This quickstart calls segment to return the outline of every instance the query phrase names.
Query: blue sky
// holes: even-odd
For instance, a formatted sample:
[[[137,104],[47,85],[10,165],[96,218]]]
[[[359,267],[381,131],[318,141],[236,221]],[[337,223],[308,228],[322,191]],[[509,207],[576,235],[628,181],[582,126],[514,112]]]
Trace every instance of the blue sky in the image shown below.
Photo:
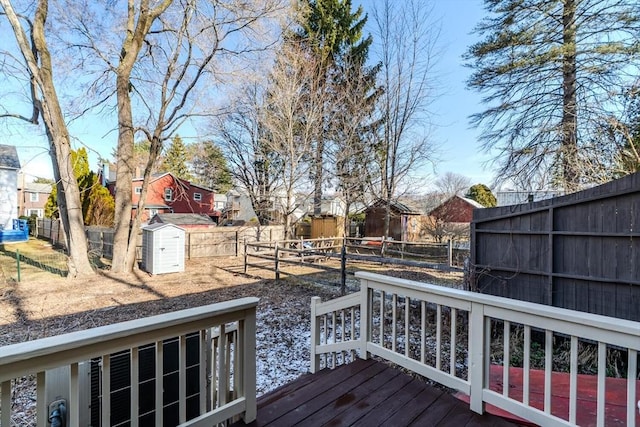
[[[480,97],[477,93],[465,89],[465,83],[470,71],[463,66],[462,57],[468,46],[477,40],[471,32],[484,14],[482,0],[433,0],[432,18],[442,26],[439,43],[442,53],[437,66],[441,95],[432,106],[432,110],[435,114],[432,121],[437,125],[433,135],[434,141],[441,149],[440,160],[436,165],[435,173],[440,175],[450,171],[469,177],[473,183],[481,183],[490,184],[492,177],[491,171],[483,169],[483,163],[489,159],[488,155],[481,153],[477,141],[478,130],[468,128],[468,116],[481,110]],[[0,128],[0,140],[18,146],[19,155],[28,180],[37,176],[52,177],[50,159],[47,153],[47,142],[41,129],[11,124]],[[90,150],[90,160],[92,168],[97,168],[98,155],[109,158],[116,144],[117,134],[106,120],[93,118],[72,123],[70,127],[71,133],[76,139],[83,142]],[[432,174],[425,182],[433,182],[436,177]],[[78,148],[83,145],[76,141],[73,148]],[[6,35],[6,27],[0,27],[0,31]],[[354,7],[358,5],[358,0],[353,0]]]

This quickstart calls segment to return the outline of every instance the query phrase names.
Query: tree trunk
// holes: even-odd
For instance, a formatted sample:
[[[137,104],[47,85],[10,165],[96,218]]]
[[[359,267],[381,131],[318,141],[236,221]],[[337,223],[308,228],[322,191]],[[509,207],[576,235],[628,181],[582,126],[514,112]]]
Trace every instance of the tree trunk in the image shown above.
[[[127,255],[130,238],[132,205],[131,200],[133,172],[134,167],[133,162],[134,158],[133,153],[134,135],[131,105],[129,94],[129,77],[131,69],[119,71],[116,82],[119,130],[117,152],[115,208],[115,227],[112,266],[112,271],[118,273],[133,271],[127,267]]]
[[[322,191],[322,187],[324,171],[323,165],[324,157],[324,141],[322,137],[318,138],[315,156],[314,175],[314,185],[313,208],[313,213],[315,217],[321,215]]]
[[[88,255],[88,248],[84,226],[80,193],[71,162],[71,152],[70,139],[53,80],[53,70],[44,30],[48,12],[48,0],[40,0],[37,5],[33,21],[32,40],[33,46],[30,46],[11,4],[7,1],[0,2],[10,22],[17,41],[35,85],[39,88],[42,99],[37,99],[37,93],[33,92],[34,97],[33,102],[43,120],[50,147],[54,176],[57,187],[57,199],[62,223],[66,233],[66,242],[69,253],[69,277],[84,276],[94,274]],[[37,115],[33,121],[37,123]]]
[[[575,19],[576,7],[575,0],[568,0],[564,1],[563,18],[563,110],[561,126],[562,136],[562,174],[565,191],[574,192],[578,190],[580,178],[578,159],[577,134],[577,110],[576,87],[577,76],[576,63],[576,34]]]
[[[154,20],[171,5],[171,0],[163,0],[151,11],[149,7],[149,0],[143,0],[138,4],[139,9],[136,22],[136,8],[133,0],[128,0],[128,18],[125,38],[122,45],[120,60],[116,73],[116,88],[118,115],[118,125],[119,131],[117,153],[117,173],[115,203],[115,217],[116,227],[114,237],[112,271],[117,273],[131,272],[134,265],[137,227],[131,225],[131,199],[133,172],[135,168],[133,152],[135,134],[134,130],[130,94],[130,76],[145,38],[149,31]],[[136,213],[136,217],[142,214],[139,208]],[[133,222],[139,225],[139,220]]]

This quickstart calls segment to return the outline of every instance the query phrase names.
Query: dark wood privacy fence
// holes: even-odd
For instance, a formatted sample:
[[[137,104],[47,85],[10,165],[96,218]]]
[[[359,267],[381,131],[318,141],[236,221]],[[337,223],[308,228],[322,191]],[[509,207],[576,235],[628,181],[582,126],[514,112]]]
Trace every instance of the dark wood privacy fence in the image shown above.
[[[577,193],[533,203],[487,209],[475,209],[471,230],[472,287],[479,292],[632,320],[640,321],[640,174],[637,173],[612,182]]]

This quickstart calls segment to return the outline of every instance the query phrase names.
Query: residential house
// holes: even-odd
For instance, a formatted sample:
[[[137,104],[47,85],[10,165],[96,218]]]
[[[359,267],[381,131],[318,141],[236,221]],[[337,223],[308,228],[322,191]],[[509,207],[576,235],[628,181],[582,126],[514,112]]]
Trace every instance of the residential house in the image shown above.
[[[470,224],[473,218],[473,209],[484,208],[484,206],[474,200],[464,197],[455,195],[442,203],[430,212],[431,220],[425,223],[423,229],[437,241],[440,242],[446,238],[465,241],[469,240]]]
[[[430,215],[445,222],[454,223],[465,223],[469,224],[472,220],[473,216],[473,210],[477,208],[483,208],[484,206],[474,200],[461,196],[455,195],[445,201],[430,212]]]
[[[561,196],[564,195],[564,191],[560,190],[546,190],[524,191],[507,190],[505,191],[499,191],[495,194],[497,202],[497,206],[505,206],[529,203]]]
[[[18,172],[21,167],[17,151],[15,146],[7,145],[0,145],[0,229],[10,229],[12,226],[12,219],[16,219],[19,215],[18,208]]]
[[[147,191],[144,210],[141,217],[142,222],[146,222],[155,215],[159,213],[194,213],[208,216],[217,223],[222,211],[215,208],[222,206],[221,195],[216,196],[215,191],[177,177],[171,173],[163,173],[151,177]],[[132,219],[135,214],[142,190],[143,178],[133,178],[131,192],[132,208]],[[112,194],[115,194],[115,181],[109,181],[108,186]]]
[[[34,182],[21,184],[18,189],[18,198],[19,216],[30,216],[34,215],[40,218],[44,217],[45,206],[52,190],[52,184],[44,183],[35,183]],[[19,181],[24,179],[23,176]]]
[[[414,241],[418,239],[420,230],[420,212],[402,203],[392,201],[390,204],[389,237],[401,241]],[[387,204],[386,201],[379,199],[365,209],[365,214],[364,237],[380,237],[384,235],[384,229]]]
[[[236,189],[231,189],[226,196],[226,205],[223,216],[224,220],[231,223],[246,222],[257,220],[257,215],[252,205],[249,195]],[[271,223],[281,224],[283,221],[283,207],[285,204],[283,196],[275,194],[269,196],[267,214],[267,216],[271,219]],[[294,223],[304,216],[305,212],[300,208],[296,208],[291,215],[291,222]]]

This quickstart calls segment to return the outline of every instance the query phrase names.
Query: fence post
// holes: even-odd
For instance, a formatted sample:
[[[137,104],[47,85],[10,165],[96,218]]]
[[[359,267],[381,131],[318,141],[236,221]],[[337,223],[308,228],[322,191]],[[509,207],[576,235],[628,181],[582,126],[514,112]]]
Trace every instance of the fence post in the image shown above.
[[[451,267],[452,267],[453,257],[453,249],[452,240],[453,239],[449,238],[448,243],[448,266]]]
[[[187,237],[188,250],[187,251],[187,259],[190,260],[191,258],[191,243],[192,245],[191,238],[191,233],[186,233]]]
[[[248,273],[247,272],[247,260],[248,256],[247,245],[247,241],[245,236],[244,239],[244,274]]]
[[[17,271],[17,281],[20,282],[21,282],[21,277],[20,258],[20,253],[18,249],[16,249],[16,253]]]
[[[275,277],[276,281],[280,279],[279,262],[279,246],[277,240],[275,243]]]
[[[238,256],[239,246],[239,234],[237,230],[235,232],[235,254],[236,258]],[[246,251],[246,245],[245,247],[245,253]],[[245,258],[246,260],[246,257]]]

